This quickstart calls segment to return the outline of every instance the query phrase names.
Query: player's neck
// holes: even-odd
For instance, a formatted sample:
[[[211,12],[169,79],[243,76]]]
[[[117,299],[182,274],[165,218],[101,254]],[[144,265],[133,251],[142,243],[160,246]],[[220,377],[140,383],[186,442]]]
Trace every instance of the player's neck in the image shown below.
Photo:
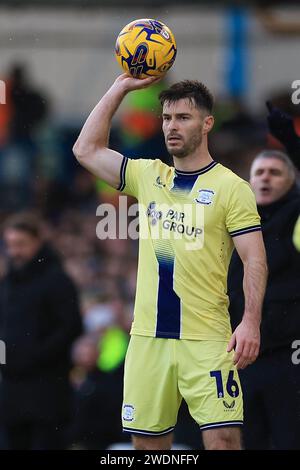
[[[199,152],[199,150],[193,154],[187,156],[183,158],[178,158],[173,155],[174,165],[177,170],[184,171],[197,171],[209,165],[213,160],[207,149]]]

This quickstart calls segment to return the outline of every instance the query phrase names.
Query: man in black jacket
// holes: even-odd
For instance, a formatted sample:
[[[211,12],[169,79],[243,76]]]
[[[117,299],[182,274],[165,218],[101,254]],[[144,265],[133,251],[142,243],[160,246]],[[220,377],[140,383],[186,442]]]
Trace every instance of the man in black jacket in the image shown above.
[[[3,429],[5,449],[58,449],[64,447],[63,432],[70,415],[71,389],[68,376],[71,365],[70,360],[70,349],[73,341],[81,332],[81,323],[76,290],[73,284],[62,268],[58,258],[49,246],[43,242],[38,223],[33,216],[19,214],[8,220],[4,229],[4,238],[9,260],[8,272],[0,284],[0,338],[6,344],[6,365],[1,366],[0,371],[2,378],[0,385],[0,422]]]
[[[255,193],[260,215],[269,268],[269,277],[263,309],[261,329],[261,346],[260,353],[255,363],[240,372],[244,393],[245,418],[244,441],[246,449],[300,449],[300,366],[292,363],[292,342],[300,338],[300,255],[293,243],[293,232],[300,210],[300,192],[296,184],[295,169],[286,154],[275,150],[268,150],[258,155],[252,165],[250,182]],[[243,313],[243,268],[238,256],[235,251],[231,261],[228,279],[228,288],[230,300],[230,312],[233,328],[238,324]]]

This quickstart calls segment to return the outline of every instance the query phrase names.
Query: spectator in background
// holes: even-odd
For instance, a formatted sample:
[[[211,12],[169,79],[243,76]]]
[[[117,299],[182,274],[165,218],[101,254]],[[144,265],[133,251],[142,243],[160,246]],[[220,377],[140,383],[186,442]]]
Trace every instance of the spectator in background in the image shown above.
[[[22,140],[30,140],[35,129],[47,115],[48,111],[48,107],[46,99],[41,93],[30,85],[25,65],[19,64],[14,64],[11,69],[8,80],[10,87],[10,96],[12,108],[12,113],[10,127],[10,135],[11,140],[19,141]]]
[[[48,105],[46,99],[36,88],[31,85],[26,72],[26,67],[21,64],[14,64],[11,68],[10,72],[7,78],[7,100],[6,137],[2,139],[2,143],[6,144],[0,149],[0,195],[1,207],[10,210],[18,210],[33,203],[32,198],[32,175],[36,165],[36,159],[38,151],[36,147],[34,136],[35,131],[48,114]]]
[[[0,422],[5,437],[5,449],[60,449],[65,447],[64,428],[70,417],[71,409],[71,387],[69,382],[70,360],[70,351],[72,343],[81,333],[81,323],[76,290],[72,282],[62,269],[59,259],[49,246],[44,243],[38,221],[33,215],[17,214],[6,221],[4,229],[4,241],[6,245],[9,262],[8,272],[0,283],[0,337],[6,344],[6,365],[1,367],[2,379],[0,386]]]
[[[300,425],[300,375],[297,366],[292,363],[292,342],[300,337],[300,255],[293,243],[294,228],[298,218],[300,209],[300,192],[296,184],[295,171],[292,163],[286,154],[276,150],[269,150],[259,154],[252,164],[250,182],[255,193],[260,215],[269,268],[269,278],[264,302],[261,329],[261,344],[260,353],[255,363],[240,372],[244,393],[245,420],[244,429],[244,441],[246,449],[300,449],[299,431]],[[243,271],[242,264],[236,252],[232,256],[228,279],[228,288],[230,300],[230,312],[233,329],[239,323],[243,313],[244,300],[243,295]]]
[[[79,446],[85,449],[105,449],[110,445],[122,441],[129,441],[128,437],[123,434],[120,420],[122,401],[124,363],[129,337],[123,330],[116,326],[107,329],[101,336],[88,334],[80,338],[74,346],[73,355],[74,363],[84,376],[82,381],[79,385],[76,393],[75,412],[69,431],[69,439],[74,446]]]

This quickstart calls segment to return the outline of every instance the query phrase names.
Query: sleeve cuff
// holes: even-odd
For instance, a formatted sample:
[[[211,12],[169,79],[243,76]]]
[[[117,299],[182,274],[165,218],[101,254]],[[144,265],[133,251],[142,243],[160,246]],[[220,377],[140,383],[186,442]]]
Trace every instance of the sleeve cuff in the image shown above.
[[[249,233],[256,231],[261,231],[261,225],[255,225],[253,226],[248,227],[241,229],[237,229],[229,232],[232,238],[233,237]]]
[[[124,190],[126,183],[125,179],[126,169],[128,161],[128,158],[124,156],[123,157],[123,158],[120,170],[120,183],[117,189],[117,190],[122,191]]]

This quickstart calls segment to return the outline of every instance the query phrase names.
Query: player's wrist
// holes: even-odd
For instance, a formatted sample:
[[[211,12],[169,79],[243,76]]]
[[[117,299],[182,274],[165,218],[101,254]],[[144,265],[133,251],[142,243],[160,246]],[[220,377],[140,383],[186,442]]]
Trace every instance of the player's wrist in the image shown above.
[[[127,90],[125,86],[121,83],[115,82],[113,84],[108,91],[107,94],[116,98],[121,102],[128,92],[130,90]]]
[[[250,325],[255,328],[259,328],[260,327],[261,319],[261,315],[258,313],[246,311],[245,309],[244,314],[242,319],[242,323],[249,325]]]

